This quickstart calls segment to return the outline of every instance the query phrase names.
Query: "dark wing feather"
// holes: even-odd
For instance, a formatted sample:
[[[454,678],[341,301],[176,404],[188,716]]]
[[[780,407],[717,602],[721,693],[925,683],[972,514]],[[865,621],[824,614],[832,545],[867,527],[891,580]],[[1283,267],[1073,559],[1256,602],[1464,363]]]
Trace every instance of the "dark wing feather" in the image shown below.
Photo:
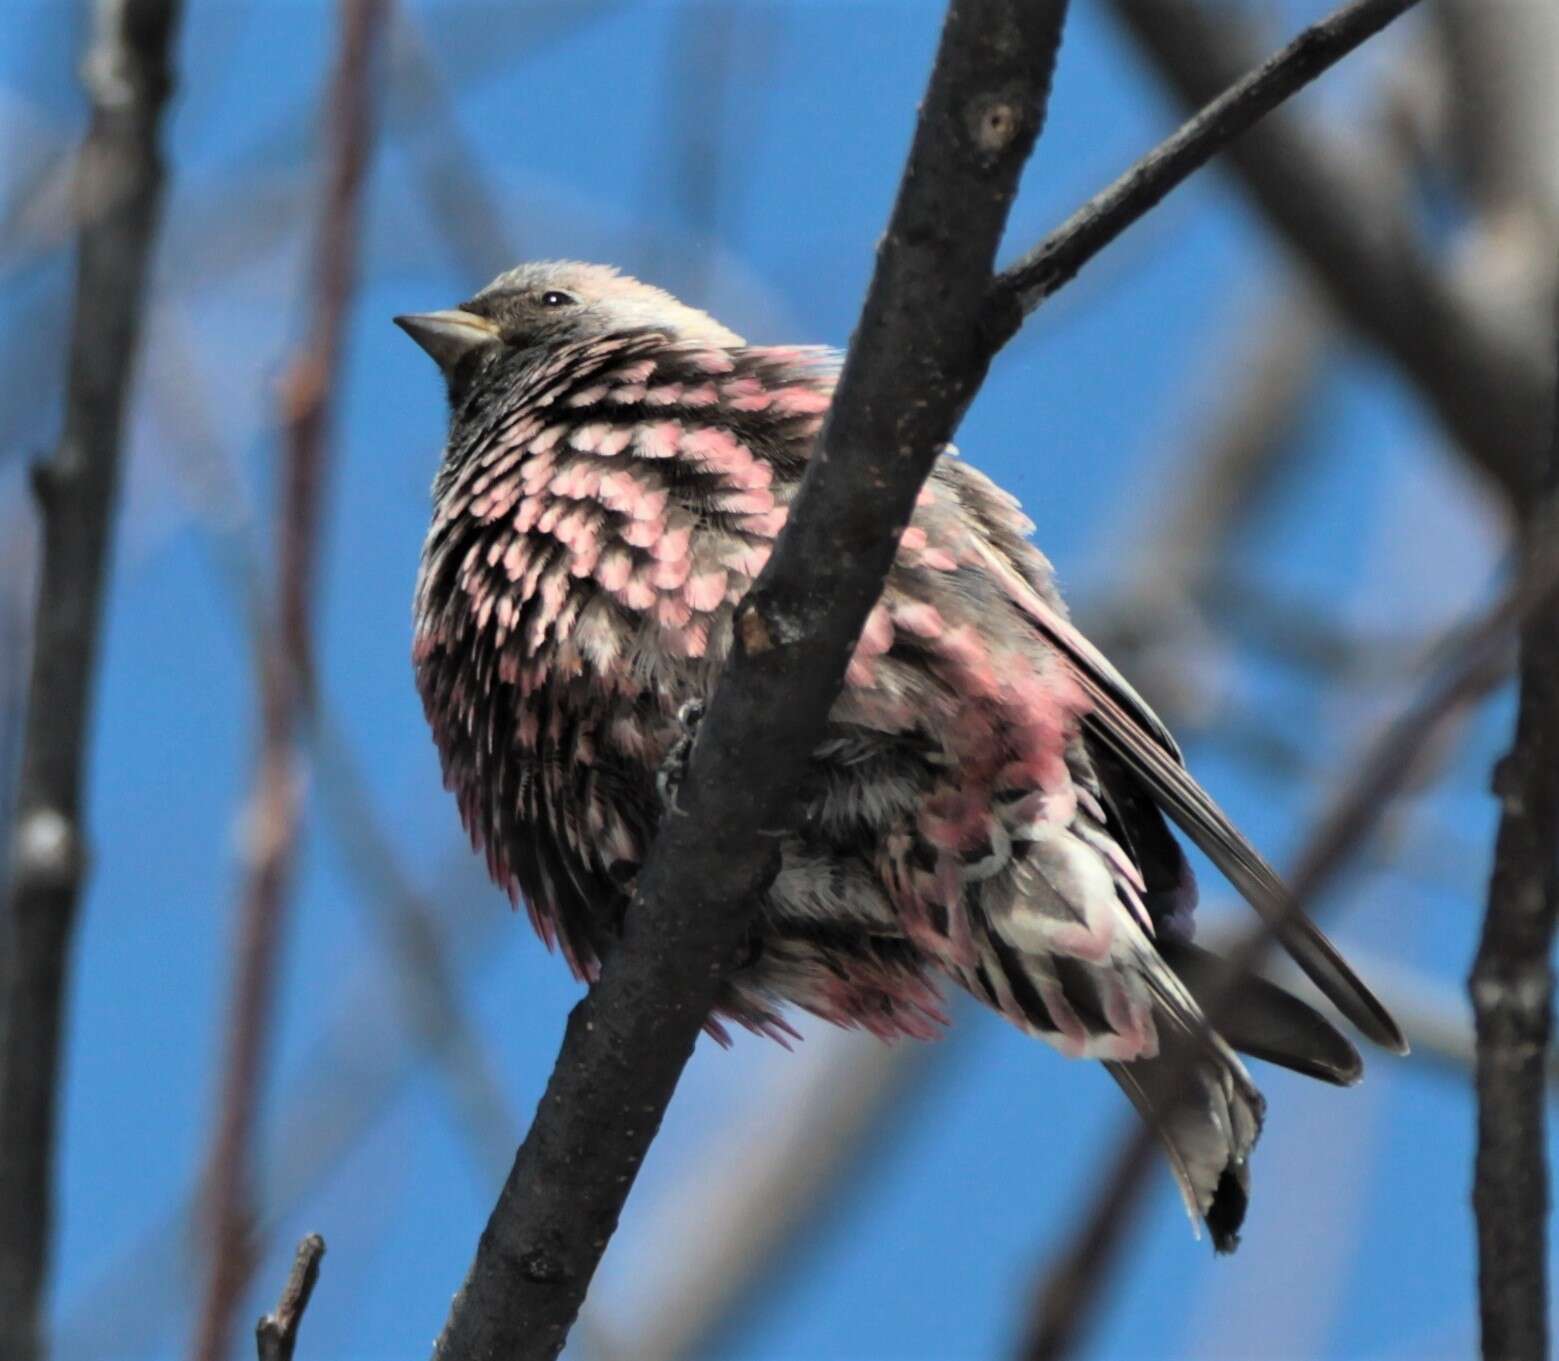
[[[1328,999],[1371,1041],[1402,1054],[1409,1048],[1396,1022],[1326,937],[1304,914],[1291,911],[1289,894],[1277,875],[1185,768],[1179,749],[1163,724],[1112,665],[1071,623],[1044,601],[1020,573],[993,550],[985,549],[986,561],[1051,644],[1056,647],[1092,705],[1086,725],[1146,787],[1154,799],[1275,930],[1282,945]]]

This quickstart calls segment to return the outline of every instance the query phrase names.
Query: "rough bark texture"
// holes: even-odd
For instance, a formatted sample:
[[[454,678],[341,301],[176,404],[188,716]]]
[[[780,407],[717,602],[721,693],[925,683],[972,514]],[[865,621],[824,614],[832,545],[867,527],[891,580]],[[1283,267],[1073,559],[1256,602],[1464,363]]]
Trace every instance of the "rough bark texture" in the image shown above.
[[[623,939],[594,988],[571,1014],[559,1060],[436,1348],[437,1357],[552,1358],[560,1350],[724,973],[734,964],[762,889],[777,867],[777,840],[806,759],[821,734],[856,639],[881,586],[922,482],[981,381],[994,347],[982,324],[994,257],[1021,170],[1042,122],[1066,0],[960,0],[951,6],[903,181],[831,413],[777,550],[738,614],[739,648],[701,725],[676,815],[665,820],[639,885]]]
[[[77,169],[76,209],[81,221],[63,433],[57,448],[34,474],[44,541],[26,722],[0,964],[0,1358],[30,1361],[41,1352],[42,1294],[48,1271],[61,1039],[72,931],[87,861],[81,809],[102,607],[117,496],[122,431],[164,178],[159,148],[161,115],[171,88],[170,54],[180,12],[179,0],[103,0],[83,68],[93,113]]]
[[[1469,983],[1477,1030],[1478,1141],[1473,1199],[1477,1222],[1480,1310],[1483,1357],[1531,1359],[1548,1355],[1548,1228],[1550,1195],[1546,1137],[1546,1069],[1551,1033],[1554,980],[1552,954],[1559,909],[1559,606],[1551,601],[1530,615],[1521,633],[1518,713],[1512,749],[1496,768],[1493,786],[1502,808],[1484,927]],[[1556,418],[1542,490],[1525,517],[1523,541],[1529,565],[1553,555],[1554,509],[1559,503],[1559,422]]]
[[[276,1308],[259,1319],[256,1326],[256,1346],[258,1361],[292,1361],[301,1324],[319,1276],[321,1262],[326,1250],[324,1239],[319,1234],[309,1234],[299,1243],[293,1264]]]

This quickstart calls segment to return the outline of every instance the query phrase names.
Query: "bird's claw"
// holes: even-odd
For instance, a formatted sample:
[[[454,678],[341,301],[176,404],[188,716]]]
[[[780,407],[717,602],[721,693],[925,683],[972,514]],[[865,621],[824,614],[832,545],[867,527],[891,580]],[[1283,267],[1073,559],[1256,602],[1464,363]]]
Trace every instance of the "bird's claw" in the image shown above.
[[[694,699],[683,703],[677,711],[676,720],[681,732],[660,765],[657,774],[657,788],[664,811],[673,811],[676,807],[676,797],[687,771],[698,728],[705,714],[705,705],[702,700]]]

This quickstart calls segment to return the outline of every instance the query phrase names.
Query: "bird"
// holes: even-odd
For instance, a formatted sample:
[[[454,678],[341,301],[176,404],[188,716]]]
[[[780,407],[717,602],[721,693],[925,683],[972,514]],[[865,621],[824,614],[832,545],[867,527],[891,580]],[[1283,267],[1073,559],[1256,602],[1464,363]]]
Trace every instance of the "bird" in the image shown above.
[[[1065,1055],[1101,1060],[1160,1138],[1191,1216],[1221,1253],[1236,1246],[1250,1195],[1249,1159],[1264,1120],[1264,1101],[1238,1051],[1341,1086],[1359,1080],[1363,1062],[1344,1032],[1304,1001],[1266,981],[1245,978],[1214,1033],[1199,1000],[1231,986],[1228,965],[1193,942],[1196,882],[1173,822],[1255,907],[1281,920],[1280,941],[1341,1015],[1376,1045],[1406,1053],[1397,1023],[1321,932],[1287,903],[1280,879],[1194,778],[1166,725],[1072,622],[1018,501],[949,446],[927,478],[809,765],[756,926],[706,1026],[723,1043],[730,1023],[787,1042],[792,1008],[888,1039],[933,1039],[947,1023],[945,992],[957,987]],[[451,416],[414,590],[412,648],[416,684],[461,821],[491,873],[581,980],[593,981],[617,939],[700,714],[733,647],[733,616],[780,535],[833,397],[842,357],[823,345],[752,345],[710,315],[605,264],[540,260],[507,271],[458,307],[394,318],[441,369]]]

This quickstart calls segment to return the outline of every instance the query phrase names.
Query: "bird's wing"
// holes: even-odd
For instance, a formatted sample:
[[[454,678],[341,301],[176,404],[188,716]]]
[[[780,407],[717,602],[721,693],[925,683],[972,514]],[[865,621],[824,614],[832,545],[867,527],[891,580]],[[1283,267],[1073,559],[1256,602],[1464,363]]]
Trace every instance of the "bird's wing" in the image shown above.
[[[1012,563],[977,536],[971,536],[988,568],[1063,658],[1091,705],[1085,723],[1143,784],[1159,805],[1273,927],[1283,946],[1322,992],[1366,1037],[1388,1049],[1406,1053],[1406,1042],[1396,1022],[1323,933],[1303,913],[1292,910],[1290,896],[1278,876],[1185,767],[1179,749],[1162,722],[1099,650],[1033,588]]]

